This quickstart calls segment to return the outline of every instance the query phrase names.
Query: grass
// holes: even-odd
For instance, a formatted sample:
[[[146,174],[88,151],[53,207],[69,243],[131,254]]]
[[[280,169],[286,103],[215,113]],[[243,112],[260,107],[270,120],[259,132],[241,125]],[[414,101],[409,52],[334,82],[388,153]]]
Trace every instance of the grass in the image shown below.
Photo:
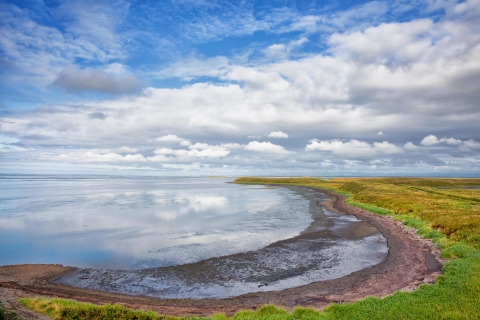
[[[0,303],[0,320],[19,320],[22,318],[19,318],[17,314],[14,312],[9,312],[5,310],[3,306],[1,300]]]
[[[38,298],[25,298],[20,301],[26,307],[44,314],[54,319],[63,320],[75,320],[86,319],[107,320],[111,319],[126,320],[167,320],[196,319],[206,319],[197,317],[179,317],[162,315],[152,311],[135,310],[119,305],[98,305],[87,303],[83,303],[71,300],[63,299],[53,299],[37,297]]]
[[[480,179],[429,179],[407,178],[386,178],[370,179],[348,178],[325,180],[317,178],[270,178],[246,177],[234,181],[238,183],[253,184],[279,184],[325,188],[348,196],[348,203],[379,214],[392,216],[406,225],[417,229],[419,234],[432,240],[442,251],[442,257],[452,260],[444,266],[444,274],[438,278],[435,284],[423,285],[417,290],[411,293],[399,292],[384,298],[369,298],[350,304],[332,304],[321,312],[308,308],[297,308],[289,312],[271,305],[266,305],[255,311],[241,311],[229,318],[222,314],[213,315],[210,319],[480,319],[480,190],[463,189],[464,186],[480,185]],[[38,298],[21,300],[26,306],[49,315],[56,319],[181,319],[154,313],[127,309],[120,306],[98,306],[65,300],[55,299],[51,300]]]

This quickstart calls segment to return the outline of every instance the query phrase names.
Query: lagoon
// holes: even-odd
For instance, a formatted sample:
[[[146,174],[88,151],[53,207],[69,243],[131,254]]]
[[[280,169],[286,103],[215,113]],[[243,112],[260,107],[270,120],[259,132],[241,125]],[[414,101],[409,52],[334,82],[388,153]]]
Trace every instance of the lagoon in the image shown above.
[[[327,210],[321,205],[327,198],[323,193],[307,188],[232,184],[233,179],[188,177],[184,178],[76,176],[0,175],[0,265],[27,263],[54,263],[78,267],[75,271],[63,276],[58,282],[79,287],[115,292],[164,298],[224,298],[252,292],[280,290],[319,281],[338,278],[382,262],[388,254],[386,239],[373,227],[352,216],[337,214]]]
[[[211,257],[258,249],[276,241],[294,236],[307,227],[312,220],[308,212],[308,199],[287,189],[226,184],[233,179],[132,177],[14,175],[0,177],[0,265],[27,263],[51,263],[90,268],[137,269],[168,266],[195,262]]]

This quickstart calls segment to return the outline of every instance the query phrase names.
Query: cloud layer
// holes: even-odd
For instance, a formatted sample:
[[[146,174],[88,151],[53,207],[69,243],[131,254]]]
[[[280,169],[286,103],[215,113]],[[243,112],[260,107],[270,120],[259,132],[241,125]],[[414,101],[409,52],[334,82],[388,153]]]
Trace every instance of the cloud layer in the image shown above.
[[[480,118],[478,80],[480,76],[480,31],[475,27],[480,19],[480,6],[477,0],[424,2],[402,7],[396,2],[365,2],[353,7],[339,7],[331,10],[282,7],[260,10],[254,5],[238,5],[234,2],[169,4],[164,7],[140,8],[133,3],[119,2],[88,6],[74,1],[75,12],[69,11],[66,3],[48,10],[57,14],[54,22],[33,9],[11,4],[0,5],[2,21],[0,25],[3,74],[6,110],[0,114],[0,160],[10,171],[21,170],[20,163],[32,163],[39,167],[57,163],[64,165],[67,171],[81,163],[99,170],[125,170],[163,174],[329,174],[422,174],[479,175],[480,152]],[[182,25],[177,20],[169,27],[154,16],[165,17],[184,17]],[[19,102],[20,92],[33,92],[26,102]],[[248,40],[239,47],[241,36]],[[153,30],[165,30],[161,36]],[[258,38],[259,30],[266,35]]]

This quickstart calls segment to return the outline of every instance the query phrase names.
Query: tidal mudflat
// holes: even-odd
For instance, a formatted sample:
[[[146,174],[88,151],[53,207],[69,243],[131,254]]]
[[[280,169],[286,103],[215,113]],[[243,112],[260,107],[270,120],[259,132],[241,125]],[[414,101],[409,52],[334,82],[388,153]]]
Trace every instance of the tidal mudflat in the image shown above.
[[[153,268],[138,270],[80,269],[63,276],[56,282],[84,288],[91,288],[106,291],[164,298],[225,298],[253,292],[279,290],[305,285],[310,283],[338,278],[382,262],[387,257],[388,251],[386,240],[376,228],[351,216],[337,214],[323,208],[320,203],[326,200],[325,195],[308,189],[291,187],[290,190],[305,197],[309,202],[308,210],[313,222],[296,236],[272,243],[260,249],[211,258],[194,263],[158,268]]]
[[[320,203],[327,198],[321,193],[309,189],[225,184],[228,180],[190,178],[169,180],[140,178],[124,179],[86,177],[82,179],[37,177],[15,177],[13,184],[16,188],[5,196],[2,209],[2,225],[9,223],[11,227],[0,231],[7,237],[0,250],[10,253],[10,260],[1,264],[32,263],[58,263],[81,267],[57,280],[64,284],[107,291],[165,298],[226,298],[252,292],[278,290],[305,285],[309,283],[337,278],[380,263],[386,258],[388,250],[385,238],[372,226],[352,216],[340,215],[324,209]],[[30,246],[32,251],[41,250],[27,259],[14,253],[20,247],[24,249]],[[1,179],[4,186],[12,180]]]

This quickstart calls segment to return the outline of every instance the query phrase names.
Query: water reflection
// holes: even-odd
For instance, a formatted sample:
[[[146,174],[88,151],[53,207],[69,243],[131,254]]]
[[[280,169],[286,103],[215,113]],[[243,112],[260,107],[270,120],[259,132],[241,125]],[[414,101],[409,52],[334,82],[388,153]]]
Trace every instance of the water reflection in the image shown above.
[[[257,250],[212,258],[194,263],[167,267],[136,270],[113,270],[93,268],[79,269],[60,278],[58,282],[75,286],[130,294],[145,295],[163,298],[225,298],[252,292],[279,290],[308,284],[314,282],[337,278],[377,264],[386,258],[388,251],[386,240],[374,227],[351,216],[341,215],[323,209],[321,203],[327,198],[320,193],[300,188],[294,189],[310,200],[309,210],[313,220],[309,227],[295,237],[279,241]]]
[[[142,268],[174,265],[195,262],[206,258],[262,248],[270,243],[296,235],[308,226],[312,220],[308,210],[308,200],[298,194],[287,189],[274,189],[257,186],[242,186],[225,183],[227,179],[181,178],[130,178],[82,177],[2,176],[0,180],[0,236],[2,240],[0,247],[1,265],[23,263],[58,263],[83,267],[124,268]]]

